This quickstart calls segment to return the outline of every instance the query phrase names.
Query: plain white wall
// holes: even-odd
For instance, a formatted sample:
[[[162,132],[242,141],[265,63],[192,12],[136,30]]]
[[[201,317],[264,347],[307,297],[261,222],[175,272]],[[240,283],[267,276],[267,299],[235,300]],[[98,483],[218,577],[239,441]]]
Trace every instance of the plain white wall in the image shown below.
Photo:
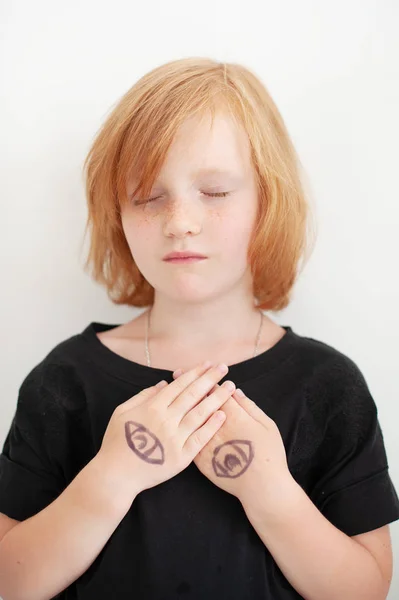
[[[290,324],[297,332],[329,343],[355,360],[365,376],[377,404],[393,480],[399,491],[398,391],[397,376],[399,321],[397,314],[399,291],[397,274],[399,209],[398,196],[399,82],[398,5],[395,0],[337,0],[333,3],[314,0],[202,1],[197,7],[183,0],[142,3],[121,0],[73,2],[16,0],[0,4],[1,66],[1,233],[2,313],[0,438],[3,442],[15,409],[18,388],[25,375],[61,340],[80,331],[92,320],[121,324],[140,311],[111,305],[103,289],[92,282],[82,269],[84,253],[81,247],[86,211],[81,171],[82,163],[94,135],[113,104],[144,73],[167,60],[194,55],[244,63],[261,77],[280,108],[307,173],[316,209],[318,240],[312,257],[297,286],[291,306],[275,318],[280,324]],[[399,522],[391,525],[396,568],[389,599],[399,598]]]

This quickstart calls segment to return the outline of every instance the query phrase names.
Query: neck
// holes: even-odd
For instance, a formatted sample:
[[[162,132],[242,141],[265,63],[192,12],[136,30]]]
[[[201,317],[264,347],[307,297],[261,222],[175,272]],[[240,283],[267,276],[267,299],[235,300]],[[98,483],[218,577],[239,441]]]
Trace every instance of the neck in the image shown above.
[[[246,341],[250,342],[254,340],[260,324],[260,310],[255,306],[253,298],[243,302],[243,298],[226,300],[226,298],[217,299],[205,304],[195,304],[179,303],[156,294],[154,303],[150,310],[150,321],[149,338],[153,341],[172,343],[186,347],[207,348],[211,340],[214,346],[240,344]]]

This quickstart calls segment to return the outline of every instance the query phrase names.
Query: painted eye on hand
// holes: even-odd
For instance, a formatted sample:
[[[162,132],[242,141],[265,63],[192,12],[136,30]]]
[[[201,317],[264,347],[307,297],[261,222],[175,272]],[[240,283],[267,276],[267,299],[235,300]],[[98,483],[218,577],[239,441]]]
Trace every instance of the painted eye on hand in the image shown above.
[[[252,444],[250,441],[242,440],[231,440],[215,448],[212,463],[215,474],[220,477],[235,478],[243,474],[247,469],[252,461],[254,454]]]
[[[163,464],[165,459],[164,453],[164,449],[159,439],[142,424],[132,421],[127,421],[125,424],[125,435],[128,445],[137,456],[146,462],[153,464]]]

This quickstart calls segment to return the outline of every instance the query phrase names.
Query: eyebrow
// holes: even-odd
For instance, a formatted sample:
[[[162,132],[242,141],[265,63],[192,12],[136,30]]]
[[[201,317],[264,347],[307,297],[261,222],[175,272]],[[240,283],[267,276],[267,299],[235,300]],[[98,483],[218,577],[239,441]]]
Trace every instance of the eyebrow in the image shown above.
[[[194,177],[214,175],[220,175],[238,178],[238,173],[221,168],[199,168],[191,172],[191,176]]]
[[[233,176],[237,175],[233,172],[225,169],[219,168],[200,168],[191,173],[195,176],[204,175],[224,175]]]
[[[191,172],[191,176],[196,177],[204,176],[220,175],[230,177],[231,181],[237,184],[241,181],[242,175],[232,171],[225,169],[216,167],[214,168],[199,168]],[[154,181],[154,185],[158,185],[159,181],[158,178]]]

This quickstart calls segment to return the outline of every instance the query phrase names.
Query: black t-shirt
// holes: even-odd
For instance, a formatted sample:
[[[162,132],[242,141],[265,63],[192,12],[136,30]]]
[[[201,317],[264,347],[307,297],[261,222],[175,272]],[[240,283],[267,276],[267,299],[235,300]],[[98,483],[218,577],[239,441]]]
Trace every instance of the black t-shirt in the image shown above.
[[[220,382],[230,378],[277,423],[283,439],[291,474],[326,518],[349,536],[372,530],[399,519],[399,501],[388,471],[387,458],[375,403],[361,372],[352,360],[325,343],[298,334],[285,325],[286,333],[272,348],[247,360],[229,366],[229,372]],[[115,599],[159,600],[221,598],[232,600],[285,600],[302,598],[288,582],[247,518],[239,499],[212,484],[192,462],[183,472],[159,485],[139,494],[91,566],[58,597],[65,599]],[[0,511],[15,519],[23,520],[39,512],[55,499],[99,450],[108,423],[116,406],[162,379],[173,382],[172,372],[132,362],[114,353],[101,343],[95,334],[117,326],[92,322],[82,332],[58,344],[27,376],[20,387],[16,410],[0,456]]]

